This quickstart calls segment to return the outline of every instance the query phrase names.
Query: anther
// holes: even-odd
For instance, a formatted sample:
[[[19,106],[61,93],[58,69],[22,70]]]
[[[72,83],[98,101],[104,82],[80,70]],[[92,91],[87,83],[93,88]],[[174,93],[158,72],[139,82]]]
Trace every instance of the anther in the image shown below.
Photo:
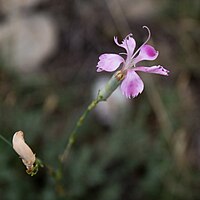
[[[122,81],[125,77],[125,73],[120,70],[116,72],[115,76],[118,81]]]

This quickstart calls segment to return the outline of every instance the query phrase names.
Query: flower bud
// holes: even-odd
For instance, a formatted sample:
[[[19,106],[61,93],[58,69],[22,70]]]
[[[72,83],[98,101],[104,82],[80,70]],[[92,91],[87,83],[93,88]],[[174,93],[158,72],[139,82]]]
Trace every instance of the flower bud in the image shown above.
[[[32,151],[30,147],[25,143],[24,137],[24,133],[21,131],[19,131],[15,133],[12,140],[13,148],[20,157],[22,160],[27,169],[27,171],[32,171],[34,167],[34,164],[36,160],[35,155]]]

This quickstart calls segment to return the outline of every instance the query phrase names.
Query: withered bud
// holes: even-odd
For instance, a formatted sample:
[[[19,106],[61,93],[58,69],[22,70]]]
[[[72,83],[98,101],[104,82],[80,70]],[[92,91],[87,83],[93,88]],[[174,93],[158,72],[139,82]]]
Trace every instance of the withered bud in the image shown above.
[[[22,161],[26,167],[28,171],[30,171],[34,168],[34,164],[36,160],[35,154],[33,153],[31,149],[25,142],[24,137],[24,133],[21,131],[19,131],[15,133],[12,140],[13,148],[20,157],[22,160]]]

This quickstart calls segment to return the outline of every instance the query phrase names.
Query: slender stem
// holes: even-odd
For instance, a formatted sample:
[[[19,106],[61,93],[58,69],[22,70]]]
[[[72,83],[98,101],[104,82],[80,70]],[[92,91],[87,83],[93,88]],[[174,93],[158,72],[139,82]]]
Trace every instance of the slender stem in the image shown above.
[[[8,141],[5,137],[0,134],[0,139],[1,139],[10,146],[12,147],[12,143],[11,145],[10,141]]]
[[[98,96],[97,99],[93,100],[89,105],[87,108],[80,117],[77,122],[73,130],[70,134],[67,145],[66,146],[63,153],[60,158],[60,160],[63,164],[66,159],[73,144],[74,144],[78,130],[83,124],[85,119],[86,119],[87,115],[89,114],[91,110],[93,110],[96,106],[101,100],[101,99],[98,94]]]
[[[66,159],[68,155],[72,145],[74,144],[78,130],[82,125],[85,119],[91,110],[95,108],[97,104],[101,101],[106,101],[108,97],[112,94],[122,81],[124,79],[124,75],[122,71],[117,71],[111,78],[107,83],[103,89],[99,91],[96,99],[91,102],[87,108],[80,117],[75,126],[69,137],[69,139],[63,153],[60,157],[60,163],[62,167],[62,165]]]

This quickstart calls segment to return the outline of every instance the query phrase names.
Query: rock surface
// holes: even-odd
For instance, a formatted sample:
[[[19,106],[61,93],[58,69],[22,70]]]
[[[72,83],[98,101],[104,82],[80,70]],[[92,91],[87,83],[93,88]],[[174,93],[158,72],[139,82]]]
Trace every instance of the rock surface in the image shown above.
[[[25,71],[31,71],[41,66],[42,62],[46,59],[53,53],[56,48],[57,40],[57,33],[54,21],[47,15],[43,14],[35,15],[24,17],[25,16],[20,16],[9,18],[4,24],[0,24],[0,51],[3,58],[8,65],[15,67],[20,70]]]

